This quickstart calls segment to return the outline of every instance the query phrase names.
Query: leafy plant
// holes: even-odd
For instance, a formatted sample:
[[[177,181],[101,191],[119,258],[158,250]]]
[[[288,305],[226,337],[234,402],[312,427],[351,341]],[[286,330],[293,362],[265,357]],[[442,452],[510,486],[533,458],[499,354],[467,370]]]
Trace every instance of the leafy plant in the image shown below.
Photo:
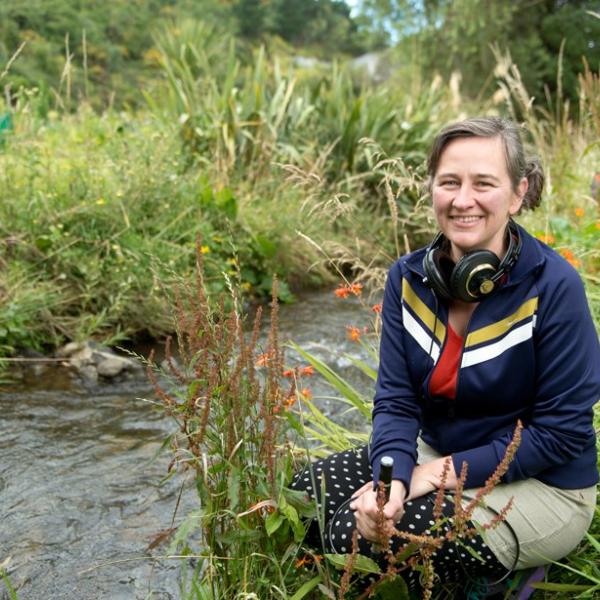
[[[294,569],[305,533],[302,518],[312,515],[313,509],[302,496],[285,488],[294,467],[294,452],[287,435],[291,425],[286,409],[296,400],[295,386],[283,389],[283,351],[279,341],[276,281],[273,286],[271,309],[271,326],[267,346],[257,351],[261,309],[257,313],[249,337],[244,331],[244,322],[237,308],[239,299],[234,297],[234,308],[226,313],[223,299],[215,305],[209,301],[200,260],[196,288],[192,291],[179,291],[176,296],[176,329],[182,366],[178,365],[167,347],[167,360],[173,385],[166,389],[158,381],[151,368],[149,374],[163,409],[177,426],[169,441],[174,454],[168,473],[182,472],[191,478],[198,495],[199,511],[187,516],[174,535],[170,551],[195,557],[199,565],[190,583],[189,597],[230,598],[252,593],[262,598],[280,595],[300,598],[322,580],[321,575],[309,582],[298,576]],[[193,535],[199,534],[195,550]]]

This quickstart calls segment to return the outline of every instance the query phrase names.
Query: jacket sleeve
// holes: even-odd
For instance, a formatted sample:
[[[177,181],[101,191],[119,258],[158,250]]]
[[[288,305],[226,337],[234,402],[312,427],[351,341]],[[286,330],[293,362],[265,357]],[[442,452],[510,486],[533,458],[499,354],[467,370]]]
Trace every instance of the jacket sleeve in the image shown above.
[[[554,288],[545,290],[546,299],[540,293],[540,308],[534,333],[535,353],[535,396],[531,412],[524,425],[521,444],[503,480],[507,482],[533,477],[545,470],[568,462],[580,456],[589,445],[594,443],[593,407],[600,395],[600,346],[588,306],[582,281],[574,270],[570,267]],[[483,485],[499,463],[511,438],[511,433],[486,445],[452,455],[457,474],[464,460],[468,463],[467,487],[477,487]]]
[[[402,276],[399,263],[396,263],[389,272],[384,295],[382,314],[382,327],[380,347],[380,358],[373,413],[373,428],[370,459],[373,470],[374,481],[378,481],[380,459],[387,454],[394,459],[393,478],[403,481],[408,493],[412,473],[417,458],[416,441],[420,427],[421,415],[412,383],[409,375],[404,345],[404,331],[401,300]]]

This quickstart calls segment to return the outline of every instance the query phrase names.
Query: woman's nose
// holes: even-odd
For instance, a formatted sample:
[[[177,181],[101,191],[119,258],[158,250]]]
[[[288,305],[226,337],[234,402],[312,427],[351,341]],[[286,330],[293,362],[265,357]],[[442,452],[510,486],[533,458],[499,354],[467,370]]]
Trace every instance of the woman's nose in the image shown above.
[[[458,208],[468,208],[474,204],[474,191],[471,186],[467,184],[462,184],[457,190],[452,202],[453,205]]]

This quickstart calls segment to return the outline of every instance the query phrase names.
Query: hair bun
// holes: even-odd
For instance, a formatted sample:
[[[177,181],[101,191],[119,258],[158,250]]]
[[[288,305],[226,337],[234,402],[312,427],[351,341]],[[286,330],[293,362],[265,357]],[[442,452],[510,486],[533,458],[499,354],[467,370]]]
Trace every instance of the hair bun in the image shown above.
[[[535,157],[527,162],[525,169],[525,176],[528,181],[528,188],[523,200],[523,208],[530,210],[533,210],[539,206],[541,202],[541,197],[544,184],[544,173],[539,158]]]

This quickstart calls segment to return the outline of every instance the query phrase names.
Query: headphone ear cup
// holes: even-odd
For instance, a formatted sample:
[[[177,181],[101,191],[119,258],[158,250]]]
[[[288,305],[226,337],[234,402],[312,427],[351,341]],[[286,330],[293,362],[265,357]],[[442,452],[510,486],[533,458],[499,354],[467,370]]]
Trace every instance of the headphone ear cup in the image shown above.
[[[452,301],[452,293],[447,282],[449,279],[454,267],[454,263],[446,253],[437,248],[431,248],[426,253],[423,262],[424,269],[428,282],[428,284],[439,297],[447,301]]]
[[[484,298],[496,288],[495,283],[491,279],[497,272],[500,264],[500,260],[495,253],[488,250],[477,250],[466,254],[462,257],[454,268],[450,280],[450,291],[453,297],[461,300],[465,302],[476,302]]]

